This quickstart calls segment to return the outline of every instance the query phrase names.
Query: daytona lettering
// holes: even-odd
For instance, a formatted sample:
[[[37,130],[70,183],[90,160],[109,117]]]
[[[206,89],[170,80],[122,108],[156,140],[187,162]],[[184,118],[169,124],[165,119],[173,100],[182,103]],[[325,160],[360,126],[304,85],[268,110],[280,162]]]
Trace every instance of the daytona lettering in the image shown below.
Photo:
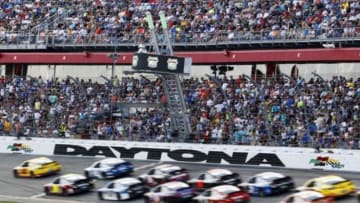
[[[161,160],[162,156],[164,153],[171,159],[175,161],[191,162],[195,162],[199,163],[203,162],[208,163],[214,163],[218,164],[224,161],[230,164],[253,165],[267,165],[279,167],[285,167],[284,163],[282,162],[276,154],[272,153],[259,153],[252,157],[248,158],[248,153],[244,152],[234,152],[230,155],[224,152],[220,151],[210,151],[206,153],[200,151],[194,150],[189,150],[179,149],[177,150],[145,148],[133,147],[135,148],[129,148],[113,146],[93,146],[88,149],[82,146],[77,145],[55,144],[54,155],[88,156],[101,156],[108,157],[131,158],[135,158],[135,155],[141,152],[146,152],[146,160]]]

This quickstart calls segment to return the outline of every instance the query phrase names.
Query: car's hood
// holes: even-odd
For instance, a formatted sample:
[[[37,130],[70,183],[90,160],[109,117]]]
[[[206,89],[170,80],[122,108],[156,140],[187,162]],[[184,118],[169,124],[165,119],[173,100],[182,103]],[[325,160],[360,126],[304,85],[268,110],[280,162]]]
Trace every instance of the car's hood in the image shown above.
[[[40,168],[38,167],[26,167],[16,166],[18,167],[13,168],[17,170],[20,169],[25,169],[34,170]]]
[[[96,191],[101,192],[108,192],[106,191],[120,192],[125,191],[122,189],[118,189],[114,188],[116,189],[111,189],[104,187],[100,188]]]
[[[198,179],[191,179],[186,182],[193,183],[199,181]]]
[[[111,169],[112,168],[105,167],[107,168],[99,168],[101,169],[98,168],[88,167],[83,170],[87,171],[98,170],[103,171],[107,171]]]
[[[302,191],[310,189],[304,186],[300,186],[295,189],[297,191]]]

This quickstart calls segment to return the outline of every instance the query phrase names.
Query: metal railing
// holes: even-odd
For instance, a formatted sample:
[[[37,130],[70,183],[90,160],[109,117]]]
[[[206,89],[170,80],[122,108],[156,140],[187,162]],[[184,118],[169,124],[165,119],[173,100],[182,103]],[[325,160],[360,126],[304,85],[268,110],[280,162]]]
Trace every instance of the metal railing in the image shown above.
[[[174,46],[220,45],[235,44],[253,44],[276,43],[282,43],[319,42],[360,41],[360,27],[345,27],[347,28],[310,30],[305,29],[287,30],[266,30],[258,32],[254,32],[250,31],[246,32],[242,31],[221,32],[189,33],[169,33]],[[139,44],[148,44],[151,36],[147,33],[136,33],[136,29],[133,33],[125,32],[119,33],[105,32],[101,34],[81,32],[75,33],[69,33],[65,30],[53,30],[46,32],[41,32],[35,35],[31,33],[20,32],[18,33],[12,33],[6,32],[0,33],[0,47],[14,46],[21,47],[25,45],[43,45],[43,47],[87,46],[133,46]],[[157,33],[160,44],[165,44],[164,40],[163,33]]]

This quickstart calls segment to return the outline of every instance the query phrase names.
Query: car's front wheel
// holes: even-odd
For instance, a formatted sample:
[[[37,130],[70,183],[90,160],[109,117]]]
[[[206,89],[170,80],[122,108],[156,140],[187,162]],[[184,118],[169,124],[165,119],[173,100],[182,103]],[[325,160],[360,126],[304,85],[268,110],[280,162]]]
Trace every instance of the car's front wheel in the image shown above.
[[[98,197],[100,200],[104,200],[103,193],[101,192],[98,193]]]
[[[265,194],[264,190],[260,189],[258,192],[259,197],[264,197],[265,195]]]
[[[13,172],[13,176],[16,178],[20,177],[19,176],[18,172],[16,171],[18,170],[14,170]]]
[[[35,176],[36,178],[34,171],[30,171],[30,176],[34,178]]]
[[[101,172],[101,178],[103,179],[107,179],[107,177],[106,172]]]
[[[149,197],[144,197],[144,203],[151,203],[151,201]]]
[[[159,203],[168,203],[169,201],[162,199],[160,199]]]
[[[84,175],[86,178],[90,178],[90,176],[89,171],[84,171]]]
[[[45,187],[44,189],[44,193],[47,195],[51,194],[50,193],[50,191],[48,187]]]
[[[68,189],[64,189],[63,188],[62,193],[64,196],[69,196],[70,195],[70,191],[69,193]]]
[[[117,199],[117,200],[121,201],[119,200],[125,200],[127,199],[122,199],[121,195],[118,193],[116,193]]]

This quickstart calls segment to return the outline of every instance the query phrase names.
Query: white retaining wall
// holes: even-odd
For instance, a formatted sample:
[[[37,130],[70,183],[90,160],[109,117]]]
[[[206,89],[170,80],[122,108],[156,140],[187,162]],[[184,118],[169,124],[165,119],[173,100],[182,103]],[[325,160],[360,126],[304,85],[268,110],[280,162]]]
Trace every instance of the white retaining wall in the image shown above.
[[[34,138],[31,140],[17,140],[13,137],[6,137],[2,136],[0,139],[0,153],[18,153],[38,155],[63,155],[77,157],[91,156],[102,157],[112,157],[127,158],[141,160],[152,160],[182,162],[224,164],[244,165],[291,168],[300,169],[319,169],[337,171],[345,171],[360,172],[360,150],[324,149],[320,153],[316,153],[314,149],[310,148],[272,147],[250,146],[226,145],[220,145],[190,144],[139,142],[113,141],[66,139]]]

